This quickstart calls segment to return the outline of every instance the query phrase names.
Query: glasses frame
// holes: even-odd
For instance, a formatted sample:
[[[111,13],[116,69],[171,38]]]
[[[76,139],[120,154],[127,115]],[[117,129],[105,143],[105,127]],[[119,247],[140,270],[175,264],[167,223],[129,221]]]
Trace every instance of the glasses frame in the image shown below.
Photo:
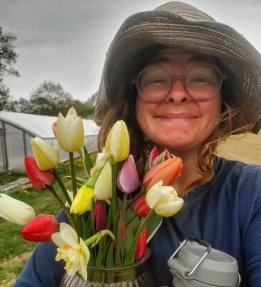
[[[145,100],[151,103],[157,103],[163,101],[167,98],[171,91],[175,82],[179,80],[182,84],[186,92],[193,100],[201,102],[207,101],[211,99],[217,95],[221,88],[224,81],[227,80],[227,75],[223,74],[219,68],[215,65],[209,64],[204,64],[198,64],[194,65],[188,70],[186,74],[175,74],[171,75],[168,71],[161,67],[157,66],[150,66],[143,68],[132,82],[135,85],[138,92],[141,97]],[[193,68],[198,66],[202,66],[215,68],[218,73],[220,76],[220,84],[215,94],[213,94],[211,98],[205,99],[196,99],[192,96],[190,94],[187,90],[185,83],[187,75]],[[151,101],[143,97],[143,96],[139,89],[138,84],[139,79],[142,73],[147,70],[151,69],[154,68],[159,68],[165,71],[169,76],[171,81],[171,85],[169,91],[166,96],[162,99],[158,101]]]

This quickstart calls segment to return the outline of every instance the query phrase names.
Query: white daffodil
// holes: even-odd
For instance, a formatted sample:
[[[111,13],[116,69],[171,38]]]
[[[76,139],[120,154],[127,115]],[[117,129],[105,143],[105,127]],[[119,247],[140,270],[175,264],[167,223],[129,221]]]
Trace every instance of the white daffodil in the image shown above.
[[[65,270],[67,271],[68,275],[73,275],[78,271],[81,276],[87,281],[87,266],[90,256],[88,248],[82,239],[78,240],[78,237],[74,229],[69,225],[65,223],[60,223],[60,232],[52,234],[52,241],[60,248],[57,248],[58,253],[55,259],[56,261],[63,260],[66,262]]]

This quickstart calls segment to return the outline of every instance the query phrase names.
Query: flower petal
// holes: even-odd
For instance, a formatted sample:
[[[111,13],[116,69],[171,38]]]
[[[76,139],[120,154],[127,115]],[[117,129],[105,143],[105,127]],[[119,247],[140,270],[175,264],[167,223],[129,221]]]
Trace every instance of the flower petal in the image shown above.
[[[84,132],[83,123],[81,117],[79,117],[71,124],[67,141],[68,147],[69,152],[73,152],[79,150],[82,146],[84,142]]]
[[[181,208],[183,206],[184,202],[181,198],[178,198],[176,201],[161,205],[157,206],[155,210],[156,213],[165,217],[169,217],[173,215],[178,212]]]
[[[59,145],[64,151],[68,152],[68,146],[67,141],[69,134],[69,129],[68,129],[66,120],[61,113],[59,113],[57,121],[56,134],[57,141]]]

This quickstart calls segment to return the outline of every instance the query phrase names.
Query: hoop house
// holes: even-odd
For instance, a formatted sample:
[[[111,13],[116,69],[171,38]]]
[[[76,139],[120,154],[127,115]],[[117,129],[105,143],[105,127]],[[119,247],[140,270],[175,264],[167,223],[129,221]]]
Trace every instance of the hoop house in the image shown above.
[[[6,112],[0,111],[0,171],[15,169],[24,170],[24,158],[26,155],[33,156],[32,148],[30,142],[30,138],[39,137],[49,142],[58,151],[60,158],[60,163],[68,159],[68,153],[64,152],[59,146],[52,130],[52,124],[58,119],[54,117],[10,112]],[[97,151],[97,138],[99,127],[91,120],[83,120],[84,128],[84,144],[90,153]],[[75,157],[79,155],[77,152],[74,152]]]

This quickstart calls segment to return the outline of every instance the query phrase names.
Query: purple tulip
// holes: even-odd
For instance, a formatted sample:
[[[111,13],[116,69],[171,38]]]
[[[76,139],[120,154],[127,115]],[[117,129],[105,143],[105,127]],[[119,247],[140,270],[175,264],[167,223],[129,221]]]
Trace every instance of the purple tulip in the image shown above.
[[[132,155],[129,155],[125,162],[123,167],[119,174],[118,173],[117,182],[117,187],[122,191],[128,193],[130,193],[134,191],[138,188],[139,184],[139,179],[135,163]]]

